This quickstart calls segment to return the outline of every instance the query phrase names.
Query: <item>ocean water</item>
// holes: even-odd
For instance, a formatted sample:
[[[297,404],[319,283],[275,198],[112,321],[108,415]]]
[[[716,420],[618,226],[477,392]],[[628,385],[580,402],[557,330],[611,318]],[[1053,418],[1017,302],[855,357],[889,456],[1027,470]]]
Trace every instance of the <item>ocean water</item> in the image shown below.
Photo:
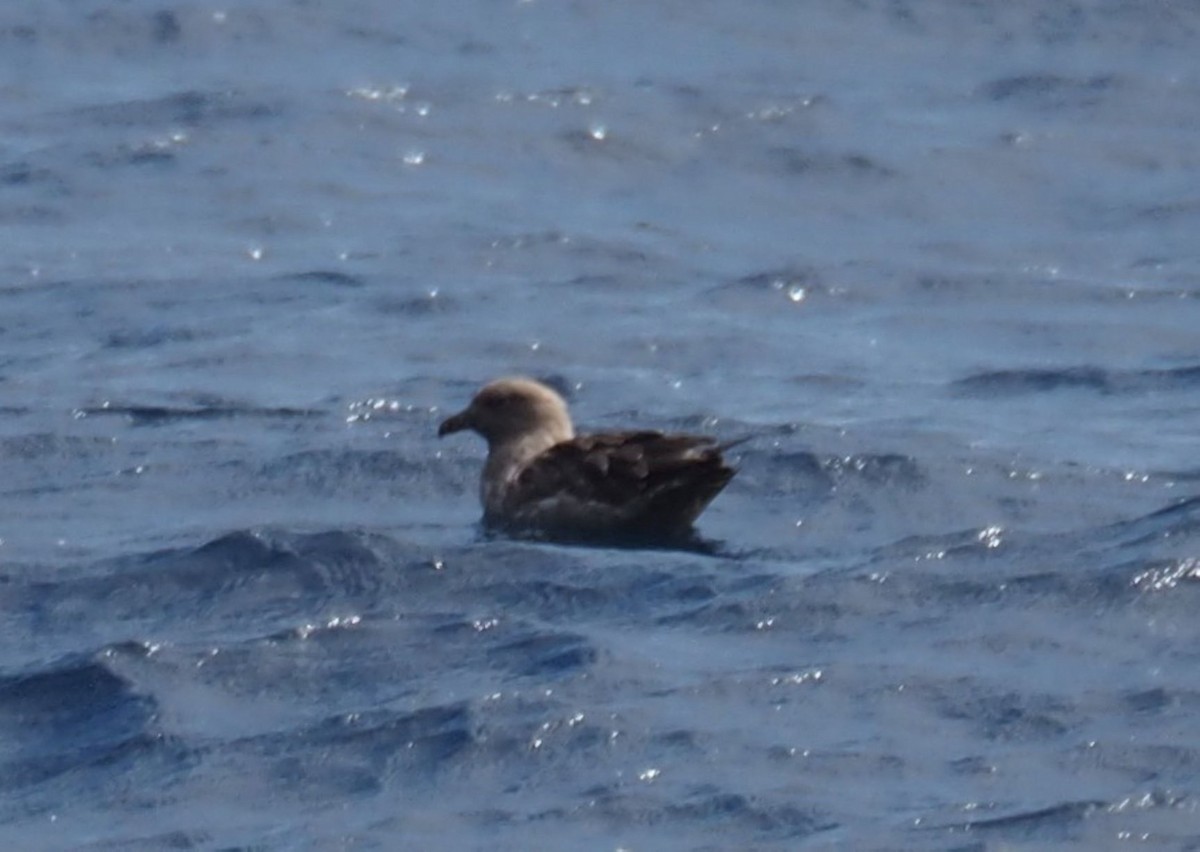
[[[1200,849],[1200,7],[1193,3],[1079,2],[522,2],[17,0],[0,6],[0,820],[5,849]],[[751,440],[735,452],[740,473],[699,522],[697,550],[586,549],[486,537],[478,527],[479,441],[435,438],[437,422],[489,378],[519,371],[563,386],[581,426],[683,429]]]

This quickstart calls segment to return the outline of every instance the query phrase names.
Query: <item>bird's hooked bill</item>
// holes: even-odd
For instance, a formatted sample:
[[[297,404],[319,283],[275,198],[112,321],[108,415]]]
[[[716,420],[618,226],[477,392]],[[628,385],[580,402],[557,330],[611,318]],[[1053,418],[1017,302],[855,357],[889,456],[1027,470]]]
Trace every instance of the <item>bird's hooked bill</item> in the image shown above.
[[[471,428],[468,410],[464,410],[446,419],[439,425],[438,432],[438,436],[442,437],[449,434]]]

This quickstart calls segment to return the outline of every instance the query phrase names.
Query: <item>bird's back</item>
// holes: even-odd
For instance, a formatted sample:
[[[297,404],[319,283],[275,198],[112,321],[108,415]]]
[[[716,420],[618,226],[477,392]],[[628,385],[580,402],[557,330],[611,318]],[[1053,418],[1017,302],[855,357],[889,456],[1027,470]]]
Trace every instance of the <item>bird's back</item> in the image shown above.
[[[672,536],[685,533],[711,500],[726,486],[736,471],[724,462],[721,445],[707,437],[650,431],[591,433],[556,444],[527,463],[509,487],[500,511],[487,519],[490,524],[580,535],[622,534],[640,536]]]

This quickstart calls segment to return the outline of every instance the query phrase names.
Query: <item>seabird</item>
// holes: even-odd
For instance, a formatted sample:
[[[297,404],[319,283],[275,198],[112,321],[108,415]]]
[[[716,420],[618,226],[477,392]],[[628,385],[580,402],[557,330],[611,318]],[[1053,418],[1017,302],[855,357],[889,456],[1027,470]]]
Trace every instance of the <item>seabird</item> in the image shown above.
[[[607,432],[576,435],[564,399],[550,387],[528,378],[516,377],[494,380],[482,388],[465,409],[439,425],[438,436],[471,429],[488,441],[488,453],[479,488],[487,527],[571,538],[624,537],[643,539],[668,539],[686,535],[697,517],[736,473],[722,458],[722,451],[738,441],[722,445],[711,437],[646,430]]]

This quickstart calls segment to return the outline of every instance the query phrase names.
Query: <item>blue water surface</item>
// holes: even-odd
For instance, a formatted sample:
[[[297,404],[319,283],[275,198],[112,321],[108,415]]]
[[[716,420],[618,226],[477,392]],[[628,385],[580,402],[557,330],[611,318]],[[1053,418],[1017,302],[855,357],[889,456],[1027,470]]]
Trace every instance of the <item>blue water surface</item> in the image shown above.
[[[0,758],[0,836],[11,849],[1200,849],[1200,61],[1200,6],[1115,0],[1073,3],[738,2],[570,3],[547,0],[249,0],[245,2],[20,0],[0,6]],[[679,429],[752,440],[732,451],[741,472],[701,519],[699,549],[586,548],[486,537],[477,525],[480,441],[435,438],[437,422],[489,378],[518,371],[565,387],[580,426]]]

